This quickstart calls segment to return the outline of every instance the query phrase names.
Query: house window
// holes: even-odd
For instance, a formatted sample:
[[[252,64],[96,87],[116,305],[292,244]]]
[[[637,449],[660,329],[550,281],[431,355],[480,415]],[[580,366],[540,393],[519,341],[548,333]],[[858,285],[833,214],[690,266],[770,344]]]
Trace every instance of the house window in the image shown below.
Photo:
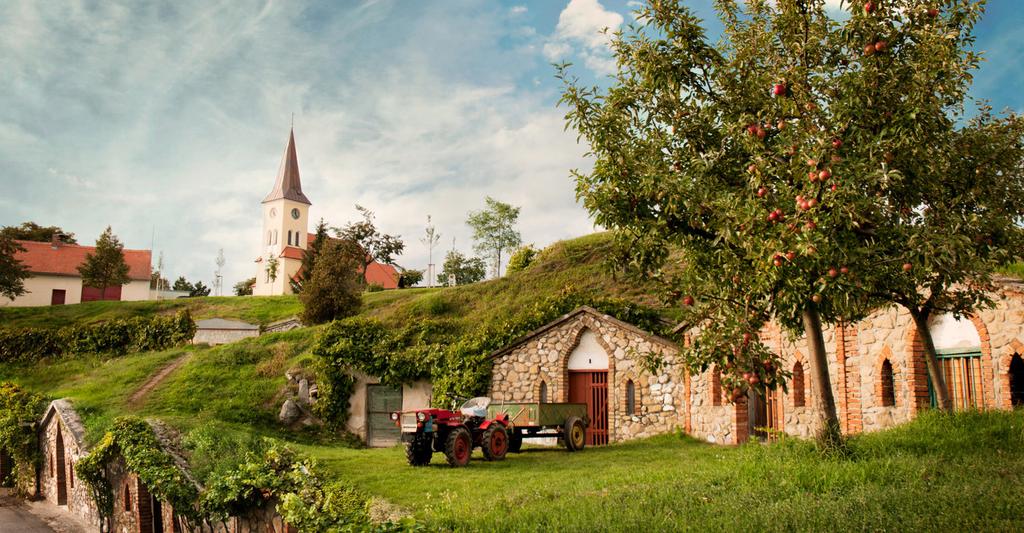
[[[131,511],[131,496],[129,484],[125,484],[124,491],[124,511]]]
[[[267,232],[267,245],[271,245],[273,244],[272,239],[272,233],[269,229]]]
[[[794,407],[804,407],[806,404],[806,392],[804,371],[803,364],[799,361],[794,364],[792,372],[792,387],[793,403]]]
[[[548,392],[547,385],[545,381],[541,381],[539,388],[539,403],[548,403]]]
[[[275,230],[273,232],[273,244],[275,244],[275,246],[278,242],[278,232],[279,231]]]
[[[722,400],[721,373],[717,367],[713,369],[711,377],[711,398],[713,406],[722,406]]]
[[[636,414],[636,394],[634,382],[631,380],[627,380],[625,393],[626,401],[626,415],[632,415]]]
[[[293,244],[292,240],[292,231],[290,230],[289,229],[287,237],[288,239],[288,245],[290,246]]]
[[[879,377],[880,381],[880,397],[881,405],[886,406],[895,406],[895,388],[893,367],[889,359],[885,359],[882,364]]]

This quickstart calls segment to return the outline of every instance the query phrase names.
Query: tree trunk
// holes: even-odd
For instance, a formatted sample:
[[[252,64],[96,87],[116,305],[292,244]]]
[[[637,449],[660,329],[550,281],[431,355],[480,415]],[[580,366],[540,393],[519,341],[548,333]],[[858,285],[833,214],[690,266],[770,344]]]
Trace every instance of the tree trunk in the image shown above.
[[[829,448],[841,445],[842,441],[841,430],[831,384],[826,351],[822,331],[820,316],[816,307],[812,306],[802,311],[802,318],[809,347],[811,372],[813,377],[815,399],[818,406],[822,424],[817,438],[820,444]]]
[[[918,335],[922,339],[927,370],[935,396],[938,409],[945,412],[952,411],[952,404],[944,377],[941,372],[933,339],[928,328],[928,312],[909,309],[914,321]]]

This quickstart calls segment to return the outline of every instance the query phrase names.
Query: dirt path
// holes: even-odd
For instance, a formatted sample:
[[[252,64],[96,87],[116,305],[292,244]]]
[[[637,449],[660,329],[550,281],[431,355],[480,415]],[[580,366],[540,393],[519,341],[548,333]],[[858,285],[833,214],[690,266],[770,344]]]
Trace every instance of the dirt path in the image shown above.
[[[163,368],[155,374],[135,392],[129,397],[129,404],[138,404],[142,402],[151,391],[172,373],[188,361],[191,354],[185,354]]]

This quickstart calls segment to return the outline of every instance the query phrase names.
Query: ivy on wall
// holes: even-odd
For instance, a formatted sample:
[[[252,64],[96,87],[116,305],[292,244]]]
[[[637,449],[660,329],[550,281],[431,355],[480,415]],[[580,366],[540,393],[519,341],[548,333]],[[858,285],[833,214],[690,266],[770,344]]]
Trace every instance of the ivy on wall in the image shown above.
[[[14,483],[20,489],[31,485],[36,467],[40,464],[41,456],[36,438],[36,423],[39,419],[45,406],[44,398],[24,389],[11,382],[2,382],[0,386],[0,449],[6,450],[15,465],[12,471],[13,479],[0,480],[0,484]]]
[[[46,357],[59,357],[85,353],[109,353],[122,354],[165,349],[191,341],[195,334],[196,327],[188,310],[183,310],[172,316],[134,317],[125,319],[116,319],[92,325],[70,326],[58,329],[38,329],[28,328],[9,330],[0,328],[0,363],[33,362]]]
[[[332,427],[342,427],[347,420],[350,398],[354,389],[353,370],[380,378],[381,383],[398,386],[422,379],[431,379],[434,405],[444,406],[457,399],[477,396],[486,392],[491,378],[491,362],[488,355],[536,329],[581,306],[586,305],[652,333],[668,335],[667,325],[655,310],[620,299],[592,298],[570,289],[558,295],[546,298],[514,317],[480,325],[468,332],[460,331],[453,321],[445,319],[424,319],[413,322],[398,330],[390,330],[377,320],[355,317],[331,323],[319,338],[312,351],[317,358],[314,368],[318,377],[319,396],[314,408],[318,416]]]

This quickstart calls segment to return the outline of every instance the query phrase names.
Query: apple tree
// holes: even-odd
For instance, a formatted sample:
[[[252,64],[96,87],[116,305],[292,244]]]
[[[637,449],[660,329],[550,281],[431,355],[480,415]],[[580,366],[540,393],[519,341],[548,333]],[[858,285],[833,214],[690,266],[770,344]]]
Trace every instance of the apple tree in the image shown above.
[[[982,10],[977,3],[904,0],[847,2],[848,17],[832,19],[821,0],[719,1],[715,6],[724,28],[720,39],[711,40],[694,14],[678,2],[654,0],[637,12],[638,25],[612,39],[619,70],[607,89],[581,86],[562,65],[567,121],[589,144],[595,166],[588,172],[575,172],[578,195],[598,223],[614,230],[620,244],[619,263],[662,280],[674,301],[681,303],[697,334],[685,355],[694,371],[718,366],[735,402],[747,391],[784,386],[785,375],[776,355],[760,342],[759,334],[773,318],[794,337],[806,336],[823,443],[836,443],[841,438],[822,332],[823,325],[857,321],[877,306],[893,303],[895,285],[901,294],[915,294],[925,270],[954,264],[943,260],[912,261],[930,253],[926,242],[911,251],[897,245],[912,234],[930,241],[942,236],[912,228],[931,200],[939,206],[956,200],[944,173],[971,170],[962,150],[933,153],[966,130],[1016,122],[985,115],[968,124],[957,120],[978,55],[973,52],[971,31]],[[687,268],[667,270],[666,263],[679,260]],[[967,278],[951,274],[951,283]]]

